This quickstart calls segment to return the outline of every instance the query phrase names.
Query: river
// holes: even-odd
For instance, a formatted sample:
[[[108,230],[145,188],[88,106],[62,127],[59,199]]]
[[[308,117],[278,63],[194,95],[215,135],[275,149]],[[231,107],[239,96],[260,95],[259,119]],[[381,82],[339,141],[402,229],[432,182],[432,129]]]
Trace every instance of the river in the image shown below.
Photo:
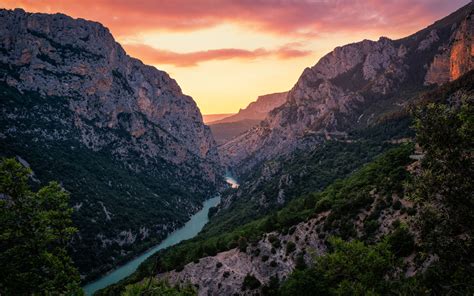
[[[95,281],[90,283],[83,287],[86,295],[91,295],[97,291],[117,282],[133,273],[142,262],[155,253],[160,250],[176,244],[184,240],[190,239],[197,235],[208,221],[208,213],[210,208],[217,205],[220,201],[220,195],[209,199],[204,202],[201,210],[192,216],[188,222],[181,228],[171,233],[167,238],[157,245],[144,253]],[[232,188],[237,188],[239,183],[228,173],[226,173],[225,178]]]

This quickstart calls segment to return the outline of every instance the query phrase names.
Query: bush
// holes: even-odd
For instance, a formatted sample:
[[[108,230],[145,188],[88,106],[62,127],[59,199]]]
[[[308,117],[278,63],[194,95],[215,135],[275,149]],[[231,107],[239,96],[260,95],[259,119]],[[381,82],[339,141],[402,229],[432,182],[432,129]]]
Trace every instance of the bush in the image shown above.
[[[294,242],[290,241],[289,241],[286,246],[286,254],[287,256],[292,253],[292,252],[296,250],[296,244]]]
[[[251,274],[247,274],[244,279],[242,285],[242,291],[249,290],[254,290],[260,287],[261,286],[261,282]]]
[[[390,246],[391,251],[397,256],[405,257],[411,254],[414,249],[415,244],[414,240],[414,236],[409,231],[407,226],[401,223],[387,238],[387,242]]]

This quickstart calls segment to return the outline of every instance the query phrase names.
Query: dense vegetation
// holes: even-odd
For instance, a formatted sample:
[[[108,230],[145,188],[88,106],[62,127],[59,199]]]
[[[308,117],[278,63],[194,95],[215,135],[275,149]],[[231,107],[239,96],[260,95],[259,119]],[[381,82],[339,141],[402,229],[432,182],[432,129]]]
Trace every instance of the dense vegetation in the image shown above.
[[[474,169],[473,163],[474,139],[474,109],[471,83],[471,89],[452,96],[449,104],[431,103],[420,107],[415,111],[417,137],[416,139],[424,154],[419,171],[407,186],[408,193],[420,208],[414,223],[421,241],[417,251],[418,265],[433,260],[425,272],[421,272],[410,278],[405,278],[399,270],[403,270],[403,266],[395,258],[407,257],[414,250],[409,238],[410,234],[401,228],[397,228],[382,242],[368,246],[356,241],[344,242],[338,238],[330,240],[332,248],[328,254],[315,258],[313,267],[303,270],[296,270],[280,288],[277,294],[284,295],[314,295],[314,290],[323,295],[384,295],[388,294],[407,295],[433,294],[438,295],[471,295],[474,291],[473,239],[474,219],[473,181]]]
[[[127,286],[126,290],[120,295],[125,296],[193,296],[198,295],[196,291],[192,286],[188,285],[178,286],[174,287],[164,281],[159,281],[151,277],[143,281],[142,282]]]
[[[306,220],[312,217],[323,209],[317,205],[324,204],[325,209],[332,209],[333,216],[327,220],[332,222],[335,226],[331,230],[333,235],[340,235],[347,231],[343,223],[347,221],[347,217],[353,217],[360,209],[373,201],[362,197],[362,192],[367,192],[376,187],[382,192],[394,188],[408,176],[399,172],[410,162],[409,156],[413,150],[412,145],[404,145],[387,152],[346,179],[335,183],[320,193],[314,193],[306,194],[289,202],[289,204],[282,209],[227,232],[207,237],[203,234],[157,253],[139,267],[138,271],[118,285],[114,285],[98,294],[113,295],[119,293],[126,283],[132,283],[140,280],[151,274],[176,269],[181,269],[185,264],[206,256],[211,256],[223,251],[237,247],[242,244],[243,238],[250,243],[259,240],[264,233],[275,231],[287,233],[293,225]]]
[[[68,206],[69,194],[56,182],[51,182],[34,193],[27,183],[32,170],[24,167],[13,159],[1,159],[0,165],[0,295],[81,295],[82,291],[79,286],[80,281],[78,272],[67,252],[67,245],[76,229],[72,227],[71,215],[73,210]]]
[[[172,166],[164,161],[153,163],[147,169],[137,170],[139,166],[145,167],[142,159],[137,155],[129,155],[127,162],[114,157],[110,149],[95,151],[81,143],[81,134],[74,124],[73,114],[68,105],[73,98],[45,97],[33,92],[20,93],[15,89],[0,82],[0,107],[6,116],[0,116],[0,125],[2,132],[0,139],[0,156],[9,157],[20,157],[25,160],[33,170],[38,181],[31,184],[35,187],[53,180],[58,180],[71,196],[70,206],[74,206],[73,221],[79,231],[74,237],[74,244],[70,251],[75,263],[81,274],[88,275],[88,279],[101,274],[161,241],[170,230],[163,230],[159,225],[181,225],[189,218],[189,212],[197,208],[202,201],[210,195],[199,192],[190,192],[178,178],[172,178]],[[120,232],[132,230],[136,236],[136,241],[132,244],[121,244],[113,239],[120,238]],[[193,176],[187,176],[186,181],[189,187],[202,183]],[[148,230],[149,236],[143,236],[138,232],[142,228]],[[105,247],[96,235],[101,235],[107,243]],[[111,131],[119,134],[125,131],[119,130]],[[109,220],[103,206],[110,214]],[[99,129],[97,133],[104,132]]]
[[[134,282],[149,274],[182,267],[186,263],[234,247],[241,246],[242,240],[251,243],[259,239],[263,233],[271,231],[291,232],[292,226],[313,216],[322,211],[329,211],[329,215],[324,224],[325,231],[338,238],[329,239],[331,248],[327,255],[315,260],[315,267],[306,268],[303,263],[280,289],[279,280],[274,277],[261,291],[270,295],[278,293],[295,293],[292,288],[304,285],[322,287],[329,287],[328,294],[353,293],[368,291],[373,294],[423,294],[437,293],[459,295],[472,294],[473,281],[472,242],[473,217],[472,164],[473,122],[472,95],[474,71],[460,79],[422,97],[410,106],[415,109],[417,140],[425,156],[421,163],[421,168],[414,167],[415,177],[408,173],[406,167],[415,160],[408,158],[413,151],[413,145],[403,145],[386,153],[344,180],[337,181],[320,192],[302,194],[299,198],[294,199],[277,212],[270,211],[259,218],[240,226],[227,228],[227,232],[209,235],[216,220],[211,221],[207,231],[195,238],[159,253],[143,264],[133,276],[103,292],[111,294],[122,289],[124,284]],[[375,218],[385,208],[410,214],[415,222],[411,227],[421,239],[420,243],[415,244],[414,236],[405,224],[395,221],[391,233],[382,238],[375,238],[370,233],[379,227]],[[374,201],[375,196],[379,196],[373,213],[364,224],[364,233],[355,242],[340,241],[354,238],[353,218],[362,209]],[[405,130],[411,121],[409,112],[406,110],[386,116],[390,129],[395,134],[411,135]],[[392,259],[405,257],[415,253],[415,264],[420,265],[432,263],[430,268],[414,277],[404,278],[400,272],[406,267],[401,261]],[[351,133],[361,138],[374,135],[382,139],[386,137],[382,131],[388,126],[371,126],[372,131],[361,130]],[[405,208],[399,199],[408,198],[415,201],[416,208]],[[340,270],[352,270],[356,275],[341,274]],[[324,277],[316,277],[322,267],[326,269]],[[158,262],[156,269],[151,268],[151,262]]]

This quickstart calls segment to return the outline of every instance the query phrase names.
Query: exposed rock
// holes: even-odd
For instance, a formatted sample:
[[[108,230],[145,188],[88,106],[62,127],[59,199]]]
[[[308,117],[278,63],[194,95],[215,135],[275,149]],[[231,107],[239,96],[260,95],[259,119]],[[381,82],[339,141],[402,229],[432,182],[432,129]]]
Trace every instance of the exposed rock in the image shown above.
[[[201,159],[204,172],[210,180],[215,181],[215,175],[209,164],[218,163],[216,146],[209,130],[202,122],[202,117],[195,103],[190,96],[183,95],[179,86],[168,74],[128,56],[119,44],[115,42],[108,30],[100,24],[80,19],[75,20],[65,15],[29,14],[19,9],[12,11],[0,10],[0,63],[16,70],[2,75],[1,80],[22,91],[38,91],[41,95],[71,97],[69,108],[75,112],[75,124],[81,131],[82,142],[92,149],[99,150],[116,140],[123,141],[113,152],[123,156],[133,150],[148,158],[160,157],[177,164],[185,163],[193,159]],[[148,150],[112,137],[100,137],[88,123],[94,121],[93,127],[106,128],[113,130],[124,129],[132,136],[131,141],[147,142]],[[165,138],[169,143],[160,147],[157,144],[159,138]],[[154,128],[149,128],[148,123],[154,124]]]
[[[216,145],[209,128],[203,124],[199,109],[191,97],[184,95],[176,82],[168,74],[127,55],[106,28],[98,23],[69,17],[62,14],[30,14],[20,9],[12,10],[1,9],[0,14],[0,87],[2,120],[0,128],[2,156],[20,155],[29,162],[42,181],[59,180],[71,194],[71,204],[75,205],[74,220],[80,231],[74,243],[73,257],[82,274],[108,271],[124,253],[121,247],[134,243],[133,252],[137,252],[152,240],[157,241],[184,223],[189,216],[198,210],[202,201],[224,183]]]
[[[219,253],[215,256],[201,258],[197,263],[190,263],[184,266],[183,270],[158,274],[158,278],[164,278],[175,284],[191,283],[198,287],[198,295],[202,296],[213,295],[247,295],[241,289],[244,278],[247,274],[251,274],[264,285],[269,283],[271,277],[276,277],[283,282],[295,268],[299,256],[302,256],[305,263],[311,266],[314,256],[319,256],[325,253],[327,249],[327,238],[333,233],[338,231],[334,227],[327,231],[324,226],[326,219],[331,212],[327,211],[319,214],[315,217],[295,225],[289,233],[285,234],[273,232],[265,234],[256,244],[249,245],[245,252],[240,252],[238,248]],[[392,231],[394,227],[394,221],[408,222],[412,218],[402,211],[386,208],[380,212],[377,220],[379,225],[373,237],[379,239],[384,235]],[[360,209],[358,215],[348,223],[354,224],[358,239],[365,235],[364,221],[376,211],[382,198],[372,193],[373,201],[368,210]],[[401,200],[403,206],[410,208],[414,205],[405,200]],[[289,252],[287,247],[289,243],[295,246],[294,250]],[[416,274],[416,268],[411,271]],[[271,242],[277,240],[277,244]],[[399,199],[395,196],[395,200]]]
[[[289,93],[284,104],[270,112],[269,116],[258,126],[219,147],[222,161],[243,175],[260,162],[279,156],[288,154],[297,149],[311,147],[327,139],[343,137],[348,130],[372,123],[381,113],[396,110],[405,104],[408,98],[402,91],[423,90],[423,83],[440,83],[452,80],[473,68],[472,32],[473,22],[472,17],[473,5],[469,4],[446,18],[419,32],[400,40],[393,40],[383,37],[376,42],[367,40],[336,48],[330,53],[321,58],[315,66],[305,69],[295,85]]]
[[[452,34],[448,42],[445,43],[441,49],[440,53],[436,55],[427,72],[425,80],[425,84],[440,84],[457,79],[463,74],[474,68],[474,43],[473,38],[474,28],[473,11],[466,17]]]

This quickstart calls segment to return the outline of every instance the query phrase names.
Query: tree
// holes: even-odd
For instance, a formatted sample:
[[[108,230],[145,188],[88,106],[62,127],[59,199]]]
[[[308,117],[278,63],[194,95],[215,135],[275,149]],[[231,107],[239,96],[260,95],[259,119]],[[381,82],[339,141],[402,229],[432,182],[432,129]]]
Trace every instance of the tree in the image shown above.
[[[384,242],[367,246],[363,243],[359,241],[346,242],[338,238],[330,238],[329,241],[331,245],[332,251],[324,255],[315,258],[315,262],[313,267],[302,270],[295,270],[283,285],[281,291],[281,295],[383,295],[389,293],[390,283],[389,277],[397,267],[397,263],[394,256],[390,250],[390,246]]]
[[[430,104],[415,113],[416,121],[417,141],[424,153],[424,157],[421,162],[421,169],[414,181],[412,196],[421,208],[418,226],[425,250],[438,258],[426,275],[429,280],[428,286],[447,294],[474,294],[474,267],[472,257],[474,253],[474,184],[473,180],[474,172],[473,160],[474,154],[474,115],[473,98],[472,93],[449,105],[437,104]]]
[[[143,282],[130,285],[127,286],[125,290],[121,295],[124,296],[193,296],[197,295],[195,288],[188,284],[182,286],[178,286],[172,287],[169,283],[164,281],[160,281],[154,278],[150,283]]]
[[[0,273],[0,294],[11,295],[21,295],[42,294],[57,295],[61,294],[74,295],[82,294],[79,275],[67,252],[67,245],[72,235],[76,230],[72,225],[71,217],[72,209],[68,206],[69,194],[61,188],[57,182],[52,182],[35,192],[29,188],[28,181],[31,170],[24,167],[13,159],[1,159],[0,164],[0,260],[1,264]]]

